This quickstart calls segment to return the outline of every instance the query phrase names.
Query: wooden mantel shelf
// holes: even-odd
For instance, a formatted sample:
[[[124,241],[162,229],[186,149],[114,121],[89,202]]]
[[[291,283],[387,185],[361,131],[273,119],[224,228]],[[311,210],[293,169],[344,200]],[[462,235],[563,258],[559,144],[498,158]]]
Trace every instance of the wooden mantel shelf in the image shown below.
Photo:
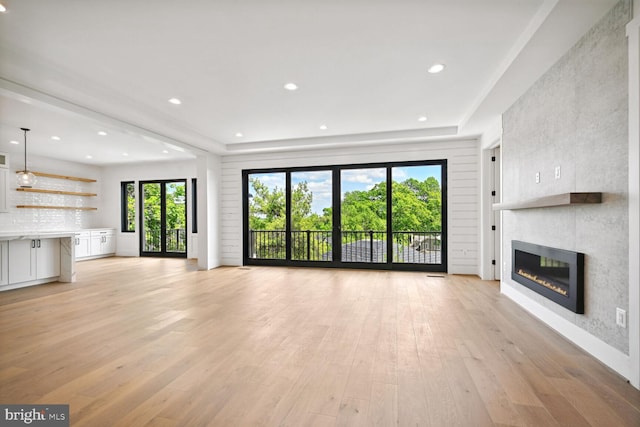
[[[569,193],[564,193],[516,202],[493,204],[493,210],[512,210],[527,209],[551,207],[566,206],[582,204],[597,204],[602,203],[602,192],[571,192]]]

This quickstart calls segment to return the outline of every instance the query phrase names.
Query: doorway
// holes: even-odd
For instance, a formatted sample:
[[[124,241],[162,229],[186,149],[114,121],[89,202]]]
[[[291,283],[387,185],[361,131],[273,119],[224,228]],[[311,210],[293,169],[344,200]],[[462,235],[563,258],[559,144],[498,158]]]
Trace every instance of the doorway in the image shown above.
[[[501,218],[499,209],[493,212],[492,224],[493,240],[493,279],[499,281],[501,280],[502,261],[501,260]],[[491,175],[492,183],[492,204],[501,203],[501,155],[500,146],[497,146],[492,153],[492,171]]]
[[[140,223],[141,227],[140,238],[140,256],[163,257],[187,257],[186,213],[187,209],[186,180],[158,180],[156,181],[141,181],[139,191],[141,198]]]

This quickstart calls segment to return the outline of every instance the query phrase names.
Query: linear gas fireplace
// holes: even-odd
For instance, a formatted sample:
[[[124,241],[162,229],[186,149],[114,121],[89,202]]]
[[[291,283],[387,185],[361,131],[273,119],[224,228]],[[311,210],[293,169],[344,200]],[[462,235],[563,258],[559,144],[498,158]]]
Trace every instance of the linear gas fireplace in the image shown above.
[[[584,314],[584,254],[580,253],[512,240],[512,279],[572,311],[580,314]]]

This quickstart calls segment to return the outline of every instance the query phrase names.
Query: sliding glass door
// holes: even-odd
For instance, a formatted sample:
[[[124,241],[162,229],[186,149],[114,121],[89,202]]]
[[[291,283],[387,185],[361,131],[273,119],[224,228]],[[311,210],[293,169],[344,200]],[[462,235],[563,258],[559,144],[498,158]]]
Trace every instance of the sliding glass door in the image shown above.
[[[142,206],[140,217],[141,228],[140,239],[140,256],[172,257],[187,257],[186,244],[186,180],[176,180],[174,181],[140,181],[141,202]]]
[[[291,259],[297,261],[306,261],[327,262],[332,260],[333,234],[332,199],[332,172],[329,170],[316,171],[290,172],[291,188],[290,195],[291,205],[290,218],[291,240],[290,244],[291,250]]]
[[[391,168],[392,178],[392,233],[393,262],[405,264],[440,264],[442,255],[442,194],[441,183],[442,171],[440,165],[421,165],[419,166],[400,166]]]
[[[249,209],[248,216],[249,220],[248,229],[248,256],[253,259],[286,260],[286,223],[287,213],[285,173],[257,173],[248,175],[247,179],[248,191],[248,205]]]
[[[446,161],[433,161],[268,170],[243,171],[244,199],[244,264],[267,265],[297,265],[446,271]]]
[[[342,169],[340,176],[341,248],[341,263],[386,263],[387,259],[387,175],[387,168],[361,168],[357,169]]]

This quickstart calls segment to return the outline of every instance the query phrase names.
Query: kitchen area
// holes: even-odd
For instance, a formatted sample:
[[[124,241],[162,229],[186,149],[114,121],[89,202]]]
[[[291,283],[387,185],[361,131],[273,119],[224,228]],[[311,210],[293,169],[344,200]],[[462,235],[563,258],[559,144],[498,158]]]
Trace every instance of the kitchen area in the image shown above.
[[[96,214],[100,204],[98,176],[98,168],[81,165],[60,164],[52,159],[39,159],[34,163],[43,167],[27,171],[31,176],[25,177],[22,168],[11,167],[9,154],[0,152],[0,291],[53,282],[76,282],[75,262],[116,255],[116,228],[92,227],[100,219]],[[85,173],[91,177],[85,177],[49,172],[70,171]]]

